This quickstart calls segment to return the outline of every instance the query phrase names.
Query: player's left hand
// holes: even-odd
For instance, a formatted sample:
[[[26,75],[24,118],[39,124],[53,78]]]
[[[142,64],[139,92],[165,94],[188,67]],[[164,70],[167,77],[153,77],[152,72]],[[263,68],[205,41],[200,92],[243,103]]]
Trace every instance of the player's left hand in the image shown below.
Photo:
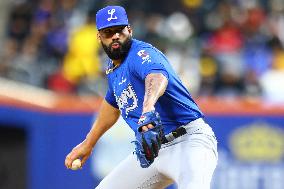
[[[164,135],[161,121],[160,117],[158,113],[154,111],[150,111],[143,114],[140,118],[138,124],[138,131],[136,135],[136,141],[134,141],[134,142],[136,146],[134,154],[135,153],[136,154],[142,168],[146,168],[150,166],[154,161],[154,160],[158,155],[158,153],[161,147],[161,143],[163,135]]]

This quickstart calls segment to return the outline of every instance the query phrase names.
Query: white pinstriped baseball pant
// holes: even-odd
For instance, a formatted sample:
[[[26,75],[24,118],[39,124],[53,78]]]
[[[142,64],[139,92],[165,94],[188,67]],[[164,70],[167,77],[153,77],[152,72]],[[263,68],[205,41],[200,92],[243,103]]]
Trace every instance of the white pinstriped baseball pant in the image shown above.
[[[131,154],[116,167],[104,178],[96,188],[97,189],[163,189],[172,183],[176,183],[178,189],[210,189],[210,184],[212,176],[217,164],[218,155],[217,154],[217,142],[212,131],[211,127],[204,122],[203,119],[198,119],[185,126],[187,129],[187,134],[179,137],[166,144],[163,144],[158,156],[150,167],[146,168],[141,168],[135,154]]]

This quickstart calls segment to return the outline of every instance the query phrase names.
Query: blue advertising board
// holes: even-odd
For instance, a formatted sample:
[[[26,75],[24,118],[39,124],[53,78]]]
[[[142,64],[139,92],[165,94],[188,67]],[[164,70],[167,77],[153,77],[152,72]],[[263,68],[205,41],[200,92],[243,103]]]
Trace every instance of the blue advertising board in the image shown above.
[[[262,116],[253,115],[255,116],[236,116],[214,116],[208,118],[208,122],[211,124],[218,138],[218,147],[219,157],[218,164],[212,183],[212,189],[233,189],[237,188],[248,189],[279,189],[284,188],[284,116]]]

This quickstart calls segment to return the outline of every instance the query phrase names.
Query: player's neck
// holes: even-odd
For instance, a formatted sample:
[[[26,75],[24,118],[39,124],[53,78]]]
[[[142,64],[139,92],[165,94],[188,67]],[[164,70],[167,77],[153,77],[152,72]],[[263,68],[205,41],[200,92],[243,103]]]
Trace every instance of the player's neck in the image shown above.
[[[115,66],[119,66],[121,64],[121,60],[112,60],[112,61],[114,65]]]

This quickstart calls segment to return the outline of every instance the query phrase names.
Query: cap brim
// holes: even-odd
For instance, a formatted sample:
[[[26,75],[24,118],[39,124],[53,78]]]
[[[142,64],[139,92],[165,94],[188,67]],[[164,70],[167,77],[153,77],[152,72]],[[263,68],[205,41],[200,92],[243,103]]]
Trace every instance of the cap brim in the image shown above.
[[[118,23],[117,24],[111,23],[113,24],[106,25],[102,27],[98,28],[98,30],[100,30],[112,27],[119,26],[127,26],[130,24],[126,24]]]

